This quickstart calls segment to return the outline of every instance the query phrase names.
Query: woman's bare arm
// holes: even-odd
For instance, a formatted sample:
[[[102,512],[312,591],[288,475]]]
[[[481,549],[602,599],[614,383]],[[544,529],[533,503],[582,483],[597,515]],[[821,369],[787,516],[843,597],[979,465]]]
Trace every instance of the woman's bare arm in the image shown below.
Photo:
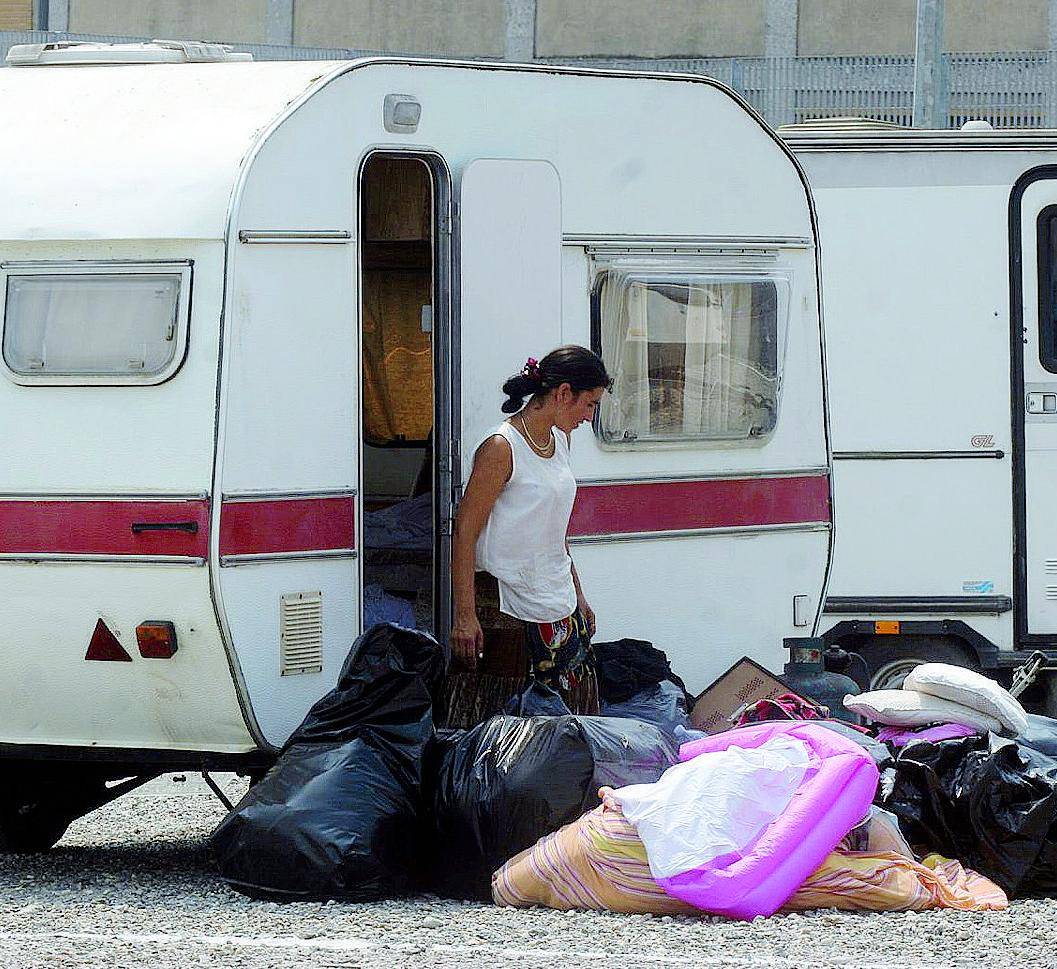
[[[455,612],[450,644],[456,657],[465,665],[473,667],[483,646],[483,634],[477,617],[474,582],[476,544],[498,496],[512,474],[513,462],[510,445],[502,436],[494,435],[482,444],[476,453],[473,470],[460,502],[453,532],[452,575]]]

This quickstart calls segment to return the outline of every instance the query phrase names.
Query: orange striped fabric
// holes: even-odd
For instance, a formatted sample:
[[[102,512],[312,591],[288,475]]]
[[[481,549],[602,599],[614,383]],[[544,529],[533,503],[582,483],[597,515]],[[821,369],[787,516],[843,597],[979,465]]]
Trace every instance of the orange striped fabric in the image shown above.
[[[497,905],[517,907],[543,906],[561,910],[588,909],[645,914],[701,914],[697,909],[666,894],[650,874],[645,848],[633,827],[618,810],[599,807],[512,858],[492,876],[493,898]],[[835,850],[784,906],[785,911],[828,908],[863,911],[896,911],[946,908],[970,911],[999,910],[1009,906],[1004,892],[986,878],[938,855],[930,855],[920,863],[895,852],[854,852]]]
[[[833,852],[783,908],[787,911],[828,908],[862,911],[917,911],[942,908],[969,911],[1001,910],[1008,907],[1008,899],[1002,890],[988,879],[962,866],[959,862],[934,854],[928,856],[920,863],[895,853]]]
[[[502,906],[527,907],[540,905],[560,910],[589,909],[638,914],[698,914],[695,908],[666,894],[654,880],[649,869],[645,849],[634,828],[619,811],[600,807],[541,840],[509,861],[492,876],[493,901]]]

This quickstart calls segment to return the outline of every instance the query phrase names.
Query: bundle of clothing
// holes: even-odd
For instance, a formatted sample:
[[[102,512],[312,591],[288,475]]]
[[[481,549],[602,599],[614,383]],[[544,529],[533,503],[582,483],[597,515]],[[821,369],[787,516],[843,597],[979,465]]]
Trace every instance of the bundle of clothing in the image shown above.
[[[600,806],[512,859],[493,875],[493,899],[498,905],[517,907],[543,906],[561,910],[587,909],[636,914],[699,915],[699,908],[667,893],[652,876],[645,847],[635,828],[617,807]],[[855,911],[919,911],[941,907],[968,911],[999,910],[1008,907],[1005,895],[992,882],[935,853],[917,862],[908,846],[900,850],[851,850],[843,840],[782,906],[781,912],[831,908]]]
[[[654,783],[602,791],[603,804],[510,860],[493,875],[492,890],[496,904],[663,914],[707,912],[746,920],[784,910],[830,907],[860,910],[917,910],[940,907],[981,910],[1005,908],[1008,900],[998,885],[938,854],[917,859],[901,836],[895,819],[870,807],[879,782],[876,762],[864,746],[818,722],[758,723],[683,745],[679,763]]]

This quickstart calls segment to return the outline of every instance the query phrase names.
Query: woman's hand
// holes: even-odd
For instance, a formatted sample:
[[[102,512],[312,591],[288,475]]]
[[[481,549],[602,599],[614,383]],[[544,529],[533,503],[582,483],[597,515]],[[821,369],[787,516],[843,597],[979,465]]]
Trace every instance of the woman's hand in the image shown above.
[[[451,631],[450,642],[453,653],[460,665],[471,670],[475,668],[478,659],[482,654],[484,642],[483,632],[475,612],[471,612],[464,614],[457,614]]]
[[[587,624],[590,636],[594,636],[596,629],[596,618],[594,613],[590,606],[581,593],[578,597],[577,605],[580,612]]]

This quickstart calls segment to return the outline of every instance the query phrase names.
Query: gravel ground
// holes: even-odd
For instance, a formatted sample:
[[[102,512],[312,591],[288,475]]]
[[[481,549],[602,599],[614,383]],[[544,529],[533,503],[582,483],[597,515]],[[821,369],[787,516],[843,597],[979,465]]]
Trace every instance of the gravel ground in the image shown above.
[[[223,816],[224,808],[193,774],[181,784],[166,776],[74,824],[58,847],[45,856],[4,856],[0,862],[0,966],[180,967],[199,966],[284,967],[506,966],[595,966],[599,969],[647,966],[766,966],[793,969],[876,967],[1016,966],[1025,969],[1057,966],[1057,901],[1019,901],[1008,912],[981,914],[942,912],[859,916],[832,911],[779,917],[743,924],[719,920],[511,910],[426,897],[373,904],[276,904],[251,901],[226,888],[211,873],[205,851],[208,833]],[[246,787],[236,777],[222,777],[222,783],[234,800]]]

